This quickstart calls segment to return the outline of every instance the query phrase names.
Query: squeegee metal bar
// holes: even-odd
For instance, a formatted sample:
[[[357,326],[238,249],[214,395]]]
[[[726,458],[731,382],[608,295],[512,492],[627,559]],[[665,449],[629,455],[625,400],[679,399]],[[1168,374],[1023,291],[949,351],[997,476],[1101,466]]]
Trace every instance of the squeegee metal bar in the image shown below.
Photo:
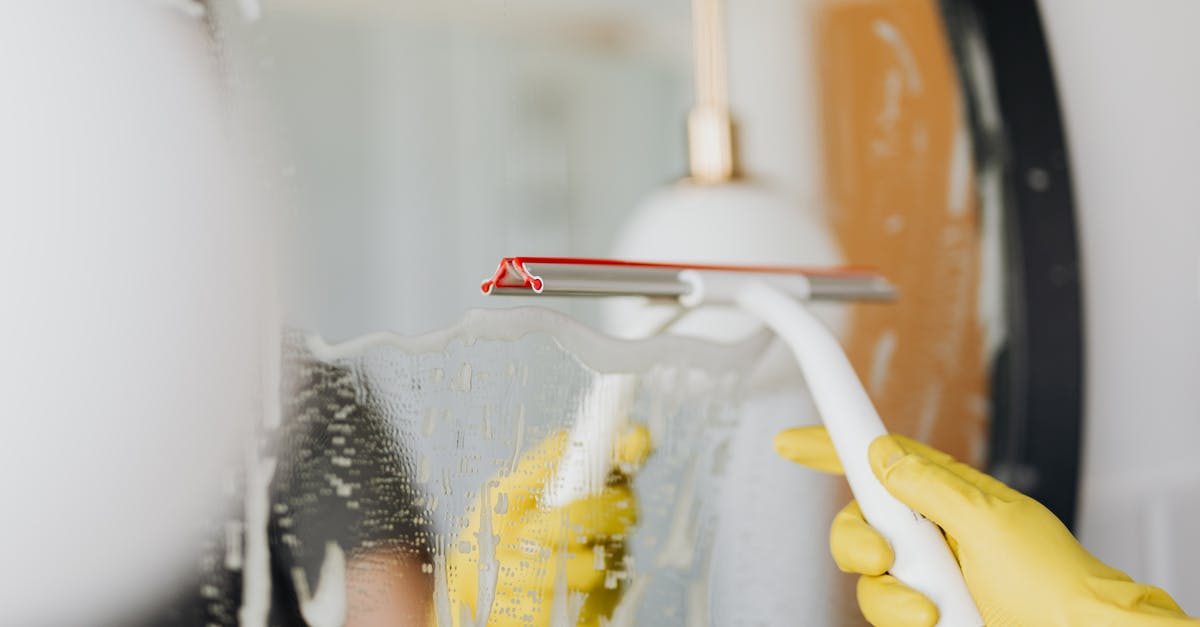
[[[844,301],[860,300],[875,301],[892,300],[895,296],[895,288],[879,274],[853,269],[829,270],[793,267],[700,265],[639,262],[599,259],[524,257],[510,257],[502,260],[492,277],[482,283],[481,289],[485,294],[525,296],[535,295],[554,296],[638,296],[654,298],[677,298],[687,295],[693,287],[679,275],[684,271],[715,271],[732,275],[745,274],[749,281],[756,275],[765,280],[781,277],[804,277],[810,283],[809,299]]]

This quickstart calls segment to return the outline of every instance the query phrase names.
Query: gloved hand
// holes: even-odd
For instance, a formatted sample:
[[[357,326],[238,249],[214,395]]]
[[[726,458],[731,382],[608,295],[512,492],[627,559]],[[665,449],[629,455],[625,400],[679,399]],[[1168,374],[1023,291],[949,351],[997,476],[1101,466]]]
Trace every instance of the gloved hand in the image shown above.
[[[649,432],[641,426],[630,429],[618,442],[616,453],[617,466],[603,492],[547,512],[539,503],[544,488],[553,475],[569,435],[563,432],[550,437],[520,459],[513,472],[488,482],[466,528],[458,534],[455,546],[447,547],[447,576],[454,627],[475,624],[472,617],[482,610],[477,605],[481,550],[486,569],[491,557],[486,537],[481,543],[481,522],[487,523],[482,529],[493,538],[497,584],[487,624],[492,627],[522,627],[550,625],[554,616],[578,617],[578,625],[597,626],[601,617],[609,617],[620,598],[621,582],[609,576],[610,570],[623,570],[626,535],[638,519],[637,504],[630,488],[630,475],[650,453]],[[481,508],[488,518],[481,518]]]
[[[942,528],[962,569],[969,590],[988,626],[1196,625],[1162,589],[1137,583],[1089,554],[1058,519],[1040,503],[941,452],[901,436],[877,437],[868,452],[874,473],[892,495]],[[931,601],[887,574],[895,557],[888,543],[866,522],[856,502],[851,502],[833,520],[830,538],[834,560],[842,571],[860,574],[857,590],[859,605],[867,620],[878,627],[929,627],[937,622],[937,610]],[[826,432],[821,426],[790,429],[775,436],[775,450],[784,458],[822,471],[839,474],[843,471]]]

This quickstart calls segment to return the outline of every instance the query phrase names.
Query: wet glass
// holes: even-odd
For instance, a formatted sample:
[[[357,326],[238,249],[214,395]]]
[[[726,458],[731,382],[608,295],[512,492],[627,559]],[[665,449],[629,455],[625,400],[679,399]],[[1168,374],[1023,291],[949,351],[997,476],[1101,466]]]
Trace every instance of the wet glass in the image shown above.
[[[444,625],[463,610],[454,578],[479,574],[447,572],[463,554],[478,554],[482,564],[493,560],[500,573],[483,574],[475,603],[499,614],[508,602],[497,595],[497,578],[566,586],[565,573],[534,573],[539,551],[565,552],[557,543],[542,544],[502,525],[521,495],[503,491],[528,480],[543,484],[553,475],[522,462],[548,439],[572,429],[599,374],[632,374],[636,380],[628,421],[648,427],[654,449],[641,468],[632,469],[632,502],[621,503],[640,512],[619,554],[602,557],[603,589],[623,592],[622,624],[671,624],[704,619],[694,613],[707,611],[707,599],[688,599],[706,588],[716,516],[713,500],[720,446],[737,420],[739,372],[754,363],[753,345],[721,348],[674,342],[629,347],[599,337],[570,321],[543,311],[480,312],[471,322],[437,338],[404,339],[387,335],[320,351],[365,384],[365,394],[386,429],[379,435],[411,459],[403,466],[412,474],[413,500],[432,536],[426,569],[433,578],[433,611]],[[477,516],[485,486],[495,501],[491,534],[469,533],[472,513]],[[567,607],[572,596],[548,594],[531,606],[561,604],[560,610],[573,625],[580,607]],[[568,557],[595,569],[592,549]],[[505,551],[505,545],[529,543],[528,551]],[[521,317],[543,320],[544,328],[533,328]],[[596,510],[593,515],[606,519],[614,513]],[[555,515],[536,511],[524,518]],[[598,544],[594,549],[612,551],[614,547]]]
[[[638,342],[611,339],[549,309],[475,310],[455,326],[419,337],[380,333],[333,345],[314,335],[287,333],[279,423],[267,426],[230,493],[233,514],[213,522],[214,539],[172,603],[148,622],[180,621],[184,624],[440,625],[577,624],[648,625],[736,624],[735,618],[778,620],[799,610],[835,623],[832,570],[824,563],[824,509],[831,483],[779,459],[763,459],[778,426],[813,419],[807,397],[799,386],[765,382],[757,374],[773,339],[765,332],[726,346],[666,335]],[[563,471],[563,453],[572,441],[541,455],[585,419],[600,382],[615,377],[630,383],[615,441],[593,448],[612,468],[567,506],[546,503],[545,489]],[[622,456],[623,435],[639,425],[649,437],[640,455]]]

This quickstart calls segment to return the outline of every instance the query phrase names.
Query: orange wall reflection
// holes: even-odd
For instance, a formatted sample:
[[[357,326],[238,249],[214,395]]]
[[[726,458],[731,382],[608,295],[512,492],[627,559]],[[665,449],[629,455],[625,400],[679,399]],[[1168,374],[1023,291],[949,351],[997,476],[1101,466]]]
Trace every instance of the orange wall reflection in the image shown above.
[[[900,299],[886,306],[859,305],[855,310],[847,340],[849,354],[891,429],[924,440],[978,466],[984,460],[987,413],[987,375],[979,313],[980,228],[964,111],[948,47],[933,0],[846,0],[820,4],[815,28],[827,198],[834,227],[850,264],[879,267],[899,286]]]

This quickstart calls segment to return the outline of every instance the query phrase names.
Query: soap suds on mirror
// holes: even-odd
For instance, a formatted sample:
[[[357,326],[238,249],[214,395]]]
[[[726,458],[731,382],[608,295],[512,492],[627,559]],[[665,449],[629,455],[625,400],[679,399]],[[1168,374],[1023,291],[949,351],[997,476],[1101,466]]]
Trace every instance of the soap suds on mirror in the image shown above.
[[[304,570],[300,568],[293,568],[292,575],[299,599],[302,615],[310,627],[341,627],[345,621],[347,608],[346,591],[346,566],[344,553],[337,542],[327,542],[324,560],[320,569],[316,593],[310,595]]]

